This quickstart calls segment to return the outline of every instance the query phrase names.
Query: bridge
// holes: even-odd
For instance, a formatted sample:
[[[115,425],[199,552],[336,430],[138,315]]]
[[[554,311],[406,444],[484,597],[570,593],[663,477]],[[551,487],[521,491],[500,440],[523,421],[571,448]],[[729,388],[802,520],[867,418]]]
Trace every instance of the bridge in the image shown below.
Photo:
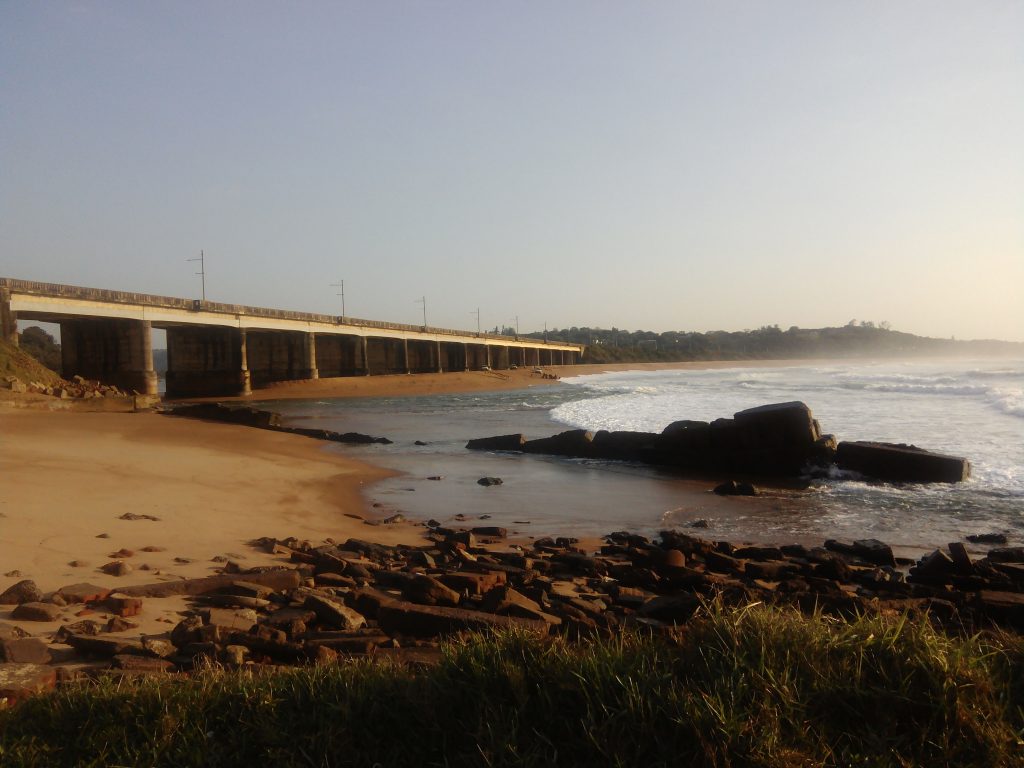
[[[383,322],[353,318],[39,282],[0,278],[0,337],[16,345],[18,319],[60,324],[63,376],[79,375],[148,394],[158,394],[157,376],[153,363],[152,329],[166,330],[167,355],[166,394],[173,397],[250,394],[253,388],[279,381],[348,376],[457,371],[571,364],[579,361],[584,347],[535,339]]]

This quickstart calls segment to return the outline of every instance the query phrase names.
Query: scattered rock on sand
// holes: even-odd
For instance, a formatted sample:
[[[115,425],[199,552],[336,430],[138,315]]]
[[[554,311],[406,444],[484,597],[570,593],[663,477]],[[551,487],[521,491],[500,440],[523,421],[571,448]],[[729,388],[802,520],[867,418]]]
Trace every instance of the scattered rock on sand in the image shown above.
[[[125,520],[142,520],[159,521],[161,518],[147,514],[139,514],[127,512],[118,517],[118,519]]]
[[[40,602],[43,598],[43,594],[34,581],[26,579],[18,582],[10,587],[0,594],[0,604],[7,605],[16,605],[28,602]]]
[[[46,622],[58,620],[61,611],[60,607],[49,603],[37,602],[27,602],[19,605],[15,608],[11,615],[12,619],[23,621],[31,621]]]
[[[966,537],[968,541],[974,543],[997,544],[1006,544],[1008,540],[1005,534],[992,532],[994,533],[973,534]]]
[[[751,483],[745,482],[738,482],[734,480],[730,480],[720,484],[713,489],[713,492],[718,495],[737,496],[758,496],[758,490]]]
[[[481,477],[477,482],[478,484],[486,487],[499,485],[503,485],[503,479],[496,477]]]
[[[132,572],[133,568],[128,564],[120,560],[116,560],[101,566],[99,570],[109,575],[116,576],[123,576]]]

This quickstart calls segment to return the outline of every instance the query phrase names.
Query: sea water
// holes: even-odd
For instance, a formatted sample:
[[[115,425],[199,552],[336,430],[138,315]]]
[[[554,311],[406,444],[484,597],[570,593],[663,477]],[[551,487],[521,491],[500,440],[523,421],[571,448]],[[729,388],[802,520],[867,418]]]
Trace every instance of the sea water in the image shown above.
[[[456,513],[517,529],[524,534],[600,534],[623,528],[649,534],[668,527],[706,526],[697,532],[709,538],[742,541],[821,543],[823,539],[875,537],[900,547],[922,549],[964,539],[967,534],[1001,532],[1013,543],[1024,543],[1024,359],[851,363],[618,372],[563,379],[564,386],[441,396],[319,401],[284,401],[268,406],[283,413],[287,423],[388,436],[394,445],[336,449],[403,473],[374,487],[370,496],[388,509],[399,509],[408,516],[450,521]],[[770,491],[760,502],[694,496],[693,488],[663,470],[619,463],[466,451],[465,442],[471,438],[520,432],[535,438],[570,428],[657,431],[679,419],[713,420],[749,407],[797,399],[809,405],[825,431],[843,439],[907,443],[972,460],[972,479],[957,485],[900,485],[873,483],[841,472],[800,492]],[[503,485],[486,489],[475,482],[482,476],[501,476]]]

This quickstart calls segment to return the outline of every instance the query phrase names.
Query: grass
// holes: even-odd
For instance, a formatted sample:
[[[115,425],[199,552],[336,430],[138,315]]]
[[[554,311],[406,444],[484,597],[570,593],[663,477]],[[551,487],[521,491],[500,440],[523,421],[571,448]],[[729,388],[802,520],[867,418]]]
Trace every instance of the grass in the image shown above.
[[[574,644],[513,633],[473,637],[448,646],[441,666],[417,671],[370,663],[304,667],[259,675],[211,670],[191,678],[124,684],[108,682],[67,688],[0,714],[0,764],[7,766],[191,765],[372,766],[915,766],[919,765],[1012,766],[1024,764],[1024,639],[1009,634],[959,638],[939,634],[925,621],[879,617],[843,621],[757,605],[737,610],[711,604],[672,639],[632,633]]]

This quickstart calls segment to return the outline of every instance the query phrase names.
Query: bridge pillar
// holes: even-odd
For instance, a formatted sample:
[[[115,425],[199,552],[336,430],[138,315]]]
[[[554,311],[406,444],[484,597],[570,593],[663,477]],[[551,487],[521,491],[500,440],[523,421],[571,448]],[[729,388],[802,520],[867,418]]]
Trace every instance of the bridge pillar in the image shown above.
[[[61,320],[62,374],[66,379],[76,375],[133,390],[141,394],[158,394],[157,376],[153,365],[152,344],[152,328],[150,321],[111,319]]]
[[[410,364],[409,349],[409,341],[406,337],[403,341],[403,345],[404,365],[406,374],[411,374],[412,372]]]
[[[8,288],[0,288],[0,338],[15,346],[18,346],[17,319],[17,313],[11,310],[10,303],[10,292]]]
[[[306,334],[305,345],[305,354],[303,362],[303,368],[304,378],[311,379],[319,379],[319,372],[317,364],[316,345],[316,334],[312,332]]]
[[[442,353],[441,344],[440,340],[435,342],[436,362],[437,360],[436,371],[439,373],[445,372],[444,371],[442,359]]]
[[[369,351],[368,337],[364,336],[361,339],[362,366],[365,376],[370,376]]]
[[[245,329],[216,326],[171,326],[166,329],[167,339],[168,367],[166,378],[167,395],[175,397],[251,394],[251,374],[249,368],[249,338]]]

